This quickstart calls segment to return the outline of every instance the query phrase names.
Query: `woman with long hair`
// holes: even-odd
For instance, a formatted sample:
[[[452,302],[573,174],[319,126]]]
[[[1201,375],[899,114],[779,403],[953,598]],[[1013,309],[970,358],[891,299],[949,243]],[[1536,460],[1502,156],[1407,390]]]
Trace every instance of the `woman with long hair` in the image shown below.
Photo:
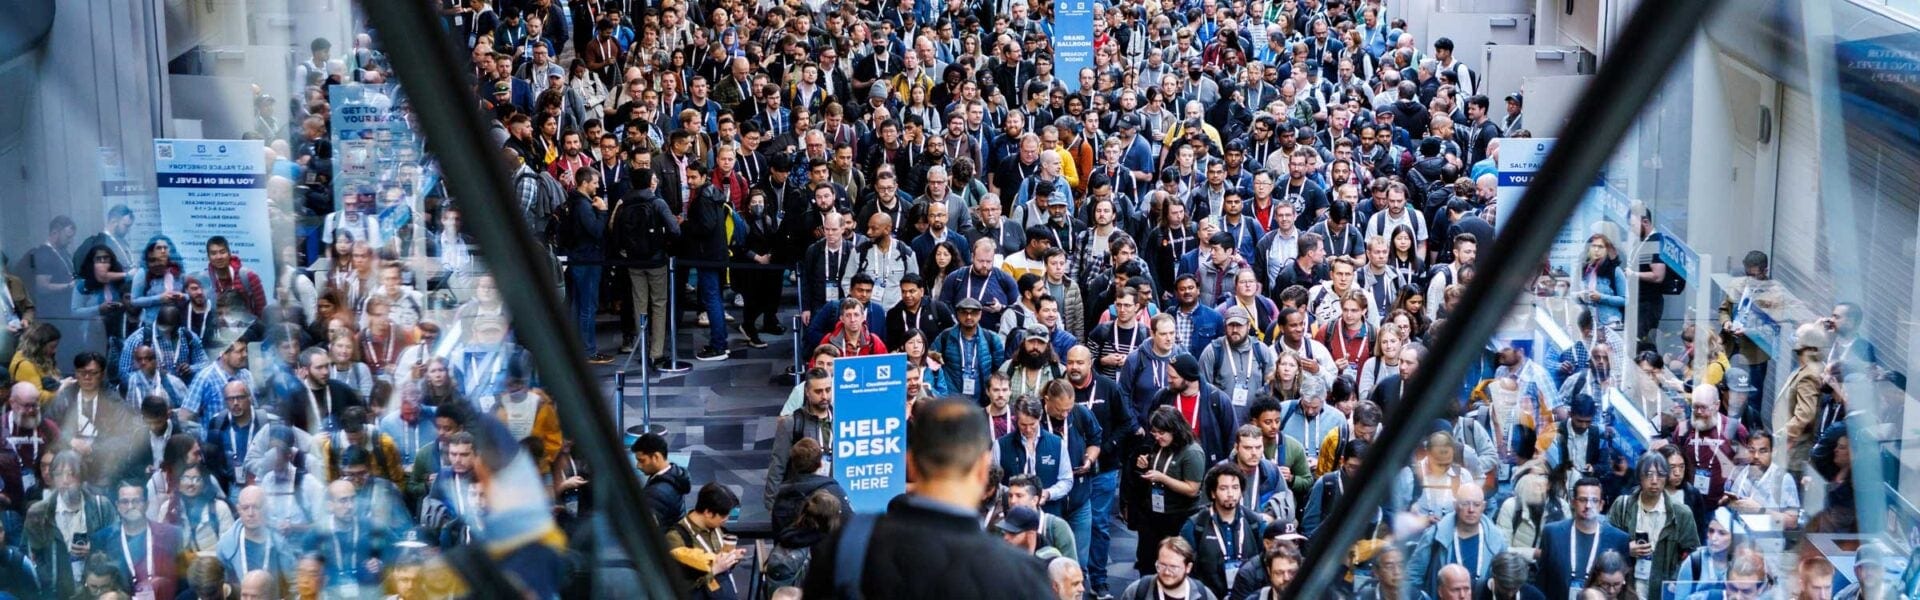
[[[907,104],[902,110],[903,114],[900,118],[904,121],[907,116],[918,116],[923,124],[936,124],[944,122],[940,110],[931,103],[931,87],[922,81],[913,85],[909,89],[907,95]]]
[[[71,307],[74,317],[88,321],[83,336],[83,346],[99,347],[103,339],[111,362],[116,362],[121,343],[128,330],[130,304],[129,283],[126,279],[114,281],[108,280],[111,273],[124,273],[126,269],[108,246],[100,243],[87,250],[83,262],[76,266],[75,285],[71,299]],[[100,329],[96,330],[91,322],[98,319]]]
[[[1302,382],[1304,378],[1300,365],[1302,358],[1300,353],[1290,350],[1279,352],[1269,384],[1269,392],[1277,402],[1283,402],[1300,399]]]
[[[1416,281],[1421,289],[1425,289],[1427,268],[1426,260],[1418,250],[1414,234],[1408,225],[1398,225],[1389,235],[1389,252],[1388,265],[1400,272],[1409,274],[1410,278]]]
[[[1586,256],[1582,263],[1580,275],[1574,294],[1575,301],[1593,311],[1595,325],[1617,332],[1623,328],[1626,282],[1618,252],[1610,238],[1597,232],[1588,238]]]
[[[13,382],[33,384],[39,391],[39,402],[43,407],[50,403],[64,382],[56,361],[61,334],[59,330],[46,321],[37,321],[23,334],[9,366],[9,373]]]
[[[1415,320],[1414,328],[1409,337],[1415,339],[1424,339],[1432,323],[1426,317],[1426,307],[1428,303],[1436,300],[1427,297],[1426,288],[1412,284],[1405,284],[1399,289],[1393,307],[1397,311],[1404,311]]]
[[[1358,397],[1365,398],[1370,397],[1372,391],[1379,382],[1389,376],[1398,374],[1400,362],[1399,353],[1408,341],[1405,329],[1399,324],[1386,320],[1381,323],[1374,335],[1374,346],[1372,354],[1361,367],[1356,382]]]
[[[231,528],[235,522],[236,516],[231,507],[219,497],[219,486],[203,465],[193,464],[180,469],[176,482],[176,492],[179,521],[168,521],[180,527],[183,549],[190,552],[211,551],[216,547],[219,536]]]
[[[149,477],[146,486],[149,500],[146,510],[149,519],[170,524],[178,525],[182,523],[182,501],[177,495],[181,477],[187,468],[200,466],[204,457],[200,443],[191,433],[175,433],[167,438],[163,446],[160,464]]]
[[[949,241],[943,241],[936,245],[920,266],[920,272],[927,288],[925,295],[929,298],[938,298],[948,274],[966,267],[967,260],[956,245]]]
[[[420,401],[423,406],[436,408],[466,401],[450,360],[443,356],[433,356],[426,361],[423,370],[424,374],[418,384],[421,393]]]
[[[947,388],[947,379],[939,374],[942,367],[942,357],[936,352],[929,351],[930,337],[921,329],[910,329],[905,333],[900,350],[908,357],[908,366],[923,368],[922,379],[928,395],[935,397],[943,396],[953,392]]]
[[[1184,523],[1202,504],[1199,499],[1200,483],[1206,468],[1205,454],[1195,439],[1191,427],[1175,406],[1160,406],[1149,417],[1150,447],[1137,457],[1130,472],[1137,480],[1128,510],[1130,525],[1139,532],[1135,569],[1144,576],[1154,573],[1159,541],[1179,534]]]
[[[309,271],[319,276],[318,286],[323,289],[340,289],[348,286],[351,274],[351,258],[355,244],[359,241],[351,228],[342,227],[334,230],[330,242],[322,251],[323,255],[310,266]]]
[[[140,323],[144,326],[150,326],[157,315],[159,307],[165,304],[184,304],[185,299],[183,270],[181,264],[173,254],[174,245],[171,239],[163,235],[156,235],[148,243],[142,253],[142,262],[130,274],[132,299],[131,304],[140,311]]]

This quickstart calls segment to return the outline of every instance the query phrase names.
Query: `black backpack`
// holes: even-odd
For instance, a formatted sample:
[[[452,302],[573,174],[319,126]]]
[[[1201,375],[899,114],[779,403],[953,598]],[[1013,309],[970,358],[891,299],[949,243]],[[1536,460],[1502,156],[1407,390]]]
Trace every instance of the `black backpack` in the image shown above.
[[[558,213],[566,208],[568,197],[560,182],[547,173],[539,171],[531,171],[516,176],[516,190],[522,181],[531,180],[535,187],[535,195],[521,206],[522,217],[531,229],[545,244],[565,246],[557,238],[561,235],[566,219],[561,218]]]
[[[652,192],[642,190],[629,194],[619,205],[613,218],[614,227],[615,247],[621,258],[633,261],[654,261],[663,257],[672,240],[664,220],[654,205],[656,197]]]
[[[563,251],[573,248],[580,236],[578,223],[575,217],[572,196],[566,196],[563,201],[556,205],[548,216],[543,237],[544,242]]]

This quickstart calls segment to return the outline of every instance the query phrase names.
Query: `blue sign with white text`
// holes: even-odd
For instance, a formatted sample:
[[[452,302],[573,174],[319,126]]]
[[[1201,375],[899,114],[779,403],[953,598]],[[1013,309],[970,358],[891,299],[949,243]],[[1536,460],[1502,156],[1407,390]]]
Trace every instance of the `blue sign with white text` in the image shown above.
[[[894,354],[844,358],[834,361],[834,423],[832,439],[832,475],[847,493],[852,510],[864,513],[881,513],[894,497],[906,491],[905,451],[906,443],[907,360],[904,354]]]
[[[1094,24],[1096,3],[1090,0],[1056,0],[1054,4],[1054,40],[1055,76],[1066,85],[1069,91],[1078,92],[1079,74],[1082,68],[1094,67]]]

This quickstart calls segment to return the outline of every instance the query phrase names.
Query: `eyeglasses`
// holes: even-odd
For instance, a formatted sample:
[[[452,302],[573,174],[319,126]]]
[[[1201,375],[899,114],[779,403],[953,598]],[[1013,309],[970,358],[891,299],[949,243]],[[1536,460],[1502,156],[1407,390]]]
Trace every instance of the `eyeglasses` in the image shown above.
[[[1155,568],[1157,572],[1166,573],[1178,572],[1186,568],[1186,564],[1177,564],[1159,563],[1155,563]]]
[[[1456,501],[1456,509],[1478,509],[1483,508],[1487,505],[1485,501]]]
[[[1574,501],[1575,504],[1586,504],[1601,505],[1604,503],[1602,498],[1595,496],[1589,496],[1587,497],[1577,497]]]
[[[137,506],[145,504],[145,499],[136,497],[137,498],[120,498],[116,499],[116,504],[119,506]]]

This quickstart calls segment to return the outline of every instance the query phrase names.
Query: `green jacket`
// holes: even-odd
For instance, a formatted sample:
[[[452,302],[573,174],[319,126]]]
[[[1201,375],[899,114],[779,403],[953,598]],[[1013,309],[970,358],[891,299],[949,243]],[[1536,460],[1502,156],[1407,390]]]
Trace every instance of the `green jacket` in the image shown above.
[[[1679,567],[1688,555],[1701,545],[1697,527],[1692,514],[1686,505],[1669,499],[1663,499],[1666,504],[1667,519],[1662,530],[1655,540],[1655,549],[1651,556],[1653,563],[1649,589],[1651,594],[1673,579]],[[1617,498],[1607,512],[1608,521],[1615,527],[1627,532],[1630,538],[1637,531],[1638,501],[1636,494],[1627,494]],[[1627,556],[1629,566],[1634,562],[1633,557]]]
[[[1270,446],[1265,449],[1265,458],[1290,469],[1292,477],[1288,483],[1296,499],[1303,498],[1312,486],[1314,478],[1301,442],[1281,433],[1283,449]],[[1304,506],[1304,501],[1296,505]]]

